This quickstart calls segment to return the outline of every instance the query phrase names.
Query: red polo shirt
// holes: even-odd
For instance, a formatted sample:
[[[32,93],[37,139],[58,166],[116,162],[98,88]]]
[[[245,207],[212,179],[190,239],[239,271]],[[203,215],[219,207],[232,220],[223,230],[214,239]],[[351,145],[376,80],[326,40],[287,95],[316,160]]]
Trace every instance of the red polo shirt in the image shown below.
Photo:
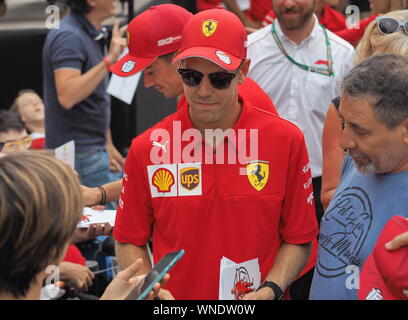
[[[221,257],[225,257],[239,263],[258,257],[262,282],[272,267],[279,249],[283,242],[294,244],[308,243],[316,239],[318,229],[315,215],[309,162],[303,135],[295,125],[277,116],[252,106],[240,95],[243,106],[240,116],[233,129],[237,132],[247,132],[236,140],[225,139],[218,146],[215,155],[212,148],[207,148],[201,137],[186,139],[195,132],[188,114],[188,105],[183,106],[176,112],[134,139],[126,161],[122,190],[115,223],[114,236],[117,241],[143,247],[153,235],[153,254],[155,263],[168,252],[184,249],[186,253],[170,272],[171,278],[166,287],[177,299],[218,299],[220,266]],[[247,152],[251,161],[240,161],[244,143],[248,148],[258,141],[258,154]],[[209,164],[219,156],[239,156],[235,164]],[[258,139],[252,140],[248,129],[257,129]],[[314,265],[316,254],[315,249],[308,270]],[[163,163],[157,164],[156,156],[163,157]],[[183,134],[186,141],[177,143]],[[178,156],[177,148],[183,152],[183,157]],[[201,150],[203,159],[196,159]]]

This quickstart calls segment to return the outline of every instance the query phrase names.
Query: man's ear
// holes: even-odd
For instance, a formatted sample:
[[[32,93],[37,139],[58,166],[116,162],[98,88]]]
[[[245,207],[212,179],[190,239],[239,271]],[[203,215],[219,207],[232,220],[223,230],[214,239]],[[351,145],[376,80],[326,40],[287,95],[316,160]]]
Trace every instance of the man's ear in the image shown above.
[[[402,121],[401,125],[402,129],[403,139],[404,143],[408,146],[408,118],[406,118],[406,119]]]
[[[239,72],[238,79],[238,83],[241,84],[243,83],[248,73],[251,60],[250,59],[246,59],[243,63]]]

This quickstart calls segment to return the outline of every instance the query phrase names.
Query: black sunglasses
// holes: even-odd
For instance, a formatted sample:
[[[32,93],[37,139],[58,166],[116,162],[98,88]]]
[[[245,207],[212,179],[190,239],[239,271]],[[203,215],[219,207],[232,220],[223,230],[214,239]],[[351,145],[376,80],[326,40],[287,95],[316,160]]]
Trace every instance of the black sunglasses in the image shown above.
[[[237,73],[220,72],[216,72],[208,75],[211,85],[216,89],[220,90],[230,88],[231,82],[235,77]],[[183,69],[181,68],[177,70],[181,76],[184,83],[188,86],[195,87],[199,85],[201,81],[204,76],[202,73],[195,70],[189,69]]]
[[[376,19],[380,32],[386,35],[391,34],[396,32],[402,27],[406,35],[407,34],[408,36],[408,21],[401,22],[395,19],[390,17],[386,17],[382,16],[383,17],[377,17]]]

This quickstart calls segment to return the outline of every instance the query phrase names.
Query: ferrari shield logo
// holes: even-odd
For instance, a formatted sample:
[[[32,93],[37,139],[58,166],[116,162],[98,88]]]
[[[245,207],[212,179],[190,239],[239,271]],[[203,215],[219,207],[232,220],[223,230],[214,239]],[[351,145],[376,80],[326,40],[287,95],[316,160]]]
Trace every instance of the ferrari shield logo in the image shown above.
[[[257,191],[261,191],[265,186],[268,180],[269,176],[269,163],[266,161],[257,160],[259,161],[254,161],[247,164],[247,176],[251,184]]]
[[[211,19],[207,19],[209,20],[204,21],[202,25],[202,30],[203,34],[207,37],[211,36],[215,31],[217,27],[217,22]]]

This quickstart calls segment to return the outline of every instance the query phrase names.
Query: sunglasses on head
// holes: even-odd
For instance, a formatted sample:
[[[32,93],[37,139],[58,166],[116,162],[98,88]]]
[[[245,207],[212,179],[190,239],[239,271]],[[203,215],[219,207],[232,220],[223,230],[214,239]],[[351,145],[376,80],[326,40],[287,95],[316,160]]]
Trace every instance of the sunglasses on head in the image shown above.
[[[220,72],[216,72],[208,75],[211,85],[216,89],[220,90],[230,88],[231,82],[235,77],[237,73]],[[181,68],[177,70],[181,76],[184,83],[188,86],[195,87],[199,85],[201,81],[204,76],[204,74],[195,70],[189,69],[185,69]]]
[[[406,35],[407,34],[408,36],[408,21],[401,22],[401,21],[395,19],[390,17],[386,17],[382,16],[383,17],[377,17],[376,19],[378,27],[381,33],[386,34],[384,35],[391,34],[397,32],[401,27],[404,31]]]

